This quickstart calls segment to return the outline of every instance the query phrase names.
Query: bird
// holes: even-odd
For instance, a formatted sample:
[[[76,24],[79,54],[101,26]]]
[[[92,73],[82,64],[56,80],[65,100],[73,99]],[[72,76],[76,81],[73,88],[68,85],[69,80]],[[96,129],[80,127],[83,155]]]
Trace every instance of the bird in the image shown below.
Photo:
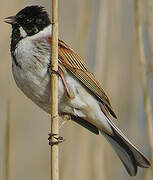
[[[103,135],[116,153],[130,176],[136,176],[138,167],[144,168],[148,168],[151,164],[149,160],[135,147],[115,124],[112,119],[118,119],[111,105],[110,101],[99,82],[95,78],[94,74],[89,71],[82,59],[74,50],[63,41],[59,39],[58,42],[58,97],[58,108],[59,116],[67,115],[75,122],[97,135]],[[51,100],[50,90],[51,86],[50,80],[51,78],[51,73],[50,69],[51,65],[51,55],[52,33],[52,24],[48,14],[44,7],[37,5],[31,5],[33,6],[28,6],[20,10],[16,15],[5,18],[5,22],[12,25],[12,30],[10,50],[12,59],[12,71],[14,79],[18,87],[29,98],[37,105],[46,112],[50,114]]]

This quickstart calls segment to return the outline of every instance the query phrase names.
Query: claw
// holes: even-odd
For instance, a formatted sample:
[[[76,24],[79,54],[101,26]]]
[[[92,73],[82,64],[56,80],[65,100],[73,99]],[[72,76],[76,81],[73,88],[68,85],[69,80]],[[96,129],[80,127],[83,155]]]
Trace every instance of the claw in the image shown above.
[[[49,141],[49,145],[52,146],[56,144],[58,144],[64,141],[65,140],[62,136],[58,136],[58,134],[50,134],[52,133],[48,134],[49,135],[48,139]],[[54,137],[55,141],[54,141],[50,140],[53,138],[52,137]]]
[[[53,73],[57,74],[59,77],[60,75],[59,69],[58,71],[52,70],[49,66],[49,70],[48,68],[50,75]]]

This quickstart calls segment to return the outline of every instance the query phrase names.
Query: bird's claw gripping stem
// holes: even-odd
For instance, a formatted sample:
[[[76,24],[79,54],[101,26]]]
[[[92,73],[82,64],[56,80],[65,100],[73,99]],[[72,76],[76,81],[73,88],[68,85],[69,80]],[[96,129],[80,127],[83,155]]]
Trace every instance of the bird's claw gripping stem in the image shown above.
[[[65,139],[61,136],[60,136],[57,134],[50,134],[52,133],[48,134],[49,135],[48,139],[49,141],[49,145],[52,146],[60,143],[64,141]],[[55,141],[52,141],[52,137],[54,137]]]

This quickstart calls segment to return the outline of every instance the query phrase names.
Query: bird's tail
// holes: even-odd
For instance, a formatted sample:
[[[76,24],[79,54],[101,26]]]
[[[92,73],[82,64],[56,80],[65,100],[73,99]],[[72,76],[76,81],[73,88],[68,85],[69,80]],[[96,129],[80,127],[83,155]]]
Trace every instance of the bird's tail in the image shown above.
[[[114,150],[117,154],[125,167],[130,176],[135,176],[137,172],[137,168],[138,166],[144,168],[148,168],[150,165],[150,163],[148,159],[139,151],[138,150],[125,136],[114,124],[111,120],[108,121],[112,129],[113,133],[112,135],[106,133],[102,131],[101,132],[107,140],[110,143]]]

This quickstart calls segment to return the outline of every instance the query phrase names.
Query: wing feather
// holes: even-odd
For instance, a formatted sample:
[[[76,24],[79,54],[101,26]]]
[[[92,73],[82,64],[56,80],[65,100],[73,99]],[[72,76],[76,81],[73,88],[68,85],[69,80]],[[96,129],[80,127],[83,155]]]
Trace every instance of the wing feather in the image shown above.
[[[101,108],[104,113],[107,117],[110,117],[109,113],[115,118],[117,118],[113,110],[109,100],[107,96],[99,83],[93,74],[89,72],[85,65],[85,64],[79,56],[67,45],[63,42],[64,41],[59,40],[59,57],[60,63],[64,65],[64,67],[70,71],[75,77],[83,83],[83,85],[87,87],[101,102]]]

